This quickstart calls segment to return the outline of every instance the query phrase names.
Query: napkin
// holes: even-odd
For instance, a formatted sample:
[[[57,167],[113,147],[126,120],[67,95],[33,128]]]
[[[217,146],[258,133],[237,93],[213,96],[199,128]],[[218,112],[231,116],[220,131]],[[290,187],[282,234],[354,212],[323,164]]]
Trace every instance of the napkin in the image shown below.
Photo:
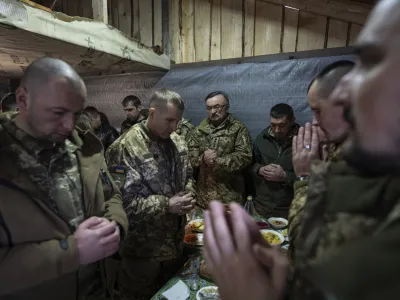
[[[190,294],[189,288],[186,285],[182,280],[179,280],[175,285],[161,295],[167,299],[170,300],[185,300],[189,298]]]

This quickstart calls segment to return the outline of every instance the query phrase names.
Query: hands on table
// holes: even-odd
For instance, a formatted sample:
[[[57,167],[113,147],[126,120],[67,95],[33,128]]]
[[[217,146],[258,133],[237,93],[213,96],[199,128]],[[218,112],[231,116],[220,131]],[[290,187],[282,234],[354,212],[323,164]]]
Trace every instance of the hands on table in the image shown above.
[[[267,181],[270,181],[281,182],[286,180],[286,173],[280,165],[274,164],[270,164],[268,165],[260,168],[258,173],[261,176]]]
[[[256,300],[276,300],[281,298],[285,291],[289,263],[285,255],[276,247],[271,247],[260,233],[259,228],[252,218],[237,204],[230,204],[231,213],[227,213],[223,204],[215,201],[209,205],[209,211],[205,212],[204,253],[207,265],[216,281],[222,299],[237,300],[249,299]]]

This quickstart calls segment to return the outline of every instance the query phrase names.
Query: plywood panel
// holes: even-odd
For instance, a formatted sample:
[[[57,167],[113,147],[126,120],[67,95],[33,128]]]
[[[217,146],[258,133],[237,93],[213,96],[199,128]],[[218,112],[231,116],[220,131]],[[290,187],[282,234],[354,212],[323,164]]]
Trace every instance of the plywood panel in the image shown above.
[[[152,1],[150,0],[146,0],[148,1],[140,1],[139,4],[139,15],[140,39],[141,43],[142,43],[147,46],[152,46],[153,44],[153,32],[152,13],[153,15],[152,6]]]
[[[320,49],[324,49],[326,31],[327,17],[317,15],[301,11],[299,14],[299,25],[298,32],[297,51],[302,51]]]
[[[168,43],[170,43],[169,47],[171,50],[171,59],[177,63],[182,62],[182,51],[181,53],[182,43],[180,29],[181,16],[180,13],[180,0],[169,0],[169,39]]]
[[[92,1],[93,0],[81,0],[81,2],[82,16],[86,18],[94,18],[93,14]],[[108,2],[106,1],[105,1],[106,3]]]
[[[194,34],[195,38],[195,62],[204,61],[208,61],[210,57],[210,40],[211,28],[210,24],[211,12],[211,5],[209,1],[203,1],[195,0],[195,30]]]
[[[347,35],[349,23],[333,19],[329,19],[329,27],[327,44],[327,48],[341,47],[345,47],[346,45],[347,39]]]
[[[351,46],[355,44],[357,40],[359,33],[361,32],[362,26],[358,25],[353,23],[354,24],[351,24],[349,40],[349,46]]]
[[[128,36],[132,36],[132,18],[131,1],[129,0],[119,0],[117,1],[118,11],[118,19],[119,23],[118,28],[124,33]]]
[[[162,0],[153,0],[154,16],[153,33],[154,31],[154,41],[153,46],[157,45],[162,46]]]
[[[133,24],[132,28],[133,32],[132,34],[133,38],[140,41],[140,24],[139,5],[139,1],[141,0],[132,0],[132,14],[133,14],[132,18]]]
[[[285,53],[292,52],[296,52],[297,33],[299,13],[299,10],[285,7],[284,10],[284,26],[282,42],[282,51]]]
[[[221,39],[221,58],[224,59],[230,58],[241,57],[243,52],[242,41],[243,43],[242,34],[243,29],[242,4],[242,0],[222,0],[221,15],[222,32]]]
[[[183,55],[183,62],[186,63],[195,61],[194,33],[194,0],[182,0],[182,33]]]
[[[270,4],[265,2],[257,1],[256,6],[255,34],[255,41],[254,54],[257,55],[271,54],[280,53],[281,30],[282,28],[282,13],[283,7],[278,5]]]
[[[212,0],[211,13],[211,60],[216,60],[221,59],[221,0]]]
[[[112,23],[111,21],[112,26],[119,29],[119,21],[118,4],[118,0],[111,0],[111,13]]]
[[[244,0],[244,23],[245,21],[244,28],[244,56],[248,57],[249,56],[253,56],[254,54],[254,45],[255,23],[255,13],[256,1],[254,0]]]

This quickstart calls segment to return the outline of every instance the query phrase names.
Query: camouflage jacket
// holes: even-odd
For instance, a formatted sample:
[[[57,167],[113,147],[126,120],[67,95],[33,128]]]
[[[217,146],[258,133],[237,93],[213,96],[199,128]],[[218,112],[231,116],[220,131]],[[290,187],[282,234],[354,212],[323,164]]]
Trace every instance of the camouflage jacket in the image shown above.
[[[190,123],[189,120],[182,118],[182,119],[178,124],[176,131],[177,134],[181,136],[187,141],[189,137],[188,134],[192,132],[195,128],[195,126]]]
[[[389,176],[379,177],[361,173],[342,161],[335,163],[319,163],[313,164],[307,197],[303,212],[302,220],[295,243],[294,281],[293,295],[298,299],[355,299],[374,299],[381,298],[382,290],[388,295],[395,298],[394,288],[397,284],[395,279],[400,263],[397,253],[400,249],[400,245],[397,241],[400,230],[400,187],[398,179]]]
[[[111,173],[120,187],[122,193],[124,208],[129,218],[129,233],[122,245],[121,250],[122,255],[128,255],[140,258],[150,258],[161,261],[175,258],[180,254],[183,238],[185,221],[184,217],[169,213],[169,199],[177,193],[189,190],[194,191],[192,179],[192,170],[190,166],[186,142],[174,132],[169,140],[162,140],[153,136],[146,126],[146,121],[133,127],[110,146],[106,153],[106,159]]]
[[[141,120],[133,121],[129,119],[125,119],[122,123],[121,126],[121,130],[120,135],[121,135],[127,131],[135,125],[147,119],[147,117],[143,116],[139,119]]]
[[[94,283],[100,284],[98,273],[104,274],[103,264],[96,263],[84,267],[80,266],[76,241],[73,234],[77,225],[84,219],[95,216],[114,220],[121,225],[123,235],[128,229],[127,219],[122,207],[121,194],[107,170],[103,154],[103,148],[100,141],[90,132],[74,131],[65,144],[58,147],[51,145],[44,145],[25,133],[9,120],[3,120],[0,125],[0,221],[0,255],[1,259],[0,276],[1,287],[0,292],[0,299],[49,299],[76,300],[78,291],[80,296],[90,299],[87,294]],[[50,162],[55,164],[50,166]]]
[[[308,181],[296,181],[294,184],[294,198],[291,204],[289,214],[289,234],[290,246],[289,251],[291,259],[294,261],[295,246],[294,245],[298,235],[299,227],[302,221],[303,211],[305,204],[307,200],[308,188]],[[337,162],[342,160],[342,153],[340,145],[335,144],[331,143],[333,144],[328,145],[328,155],[325,162]],[[311,176],[315,176],[312,173]]]
[[[226,121],[216,128],[210,124],[208,119],[203,120],[199,126],[191,133],[188,143],[190,158],[193,167],[199,167],[199,177],[197,185],[197,202],[203,208],[207,208],[208,204],[211,200],[218,200],[227,203],[235,201],[241,203],[245,201],[245,192],[244,169],[252,163],[252,145],[249,133],[245,125],[229,113]],[[216,164],[214,168],[209,168],[202,163],[203,154],[206,149],[215,149],[217,152]]]

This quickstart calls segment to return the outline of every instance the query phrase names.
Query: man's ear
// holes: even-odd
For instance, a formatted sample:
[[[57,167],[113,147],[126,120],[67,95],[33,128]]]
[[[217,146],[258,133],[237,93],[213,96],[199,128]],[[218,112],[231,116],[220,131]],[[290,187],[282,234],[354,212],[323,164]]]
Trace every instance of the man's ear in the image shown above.
[[[15,93],[16,97],[16,102],[18,106],[20,111],[26,111],[28,108],[28,94],[26,89],[22,87],[18,87]]]
[[[150,108],[148,112],[148,116],[149,118],[154,116],[155,110],[155,108]]]

